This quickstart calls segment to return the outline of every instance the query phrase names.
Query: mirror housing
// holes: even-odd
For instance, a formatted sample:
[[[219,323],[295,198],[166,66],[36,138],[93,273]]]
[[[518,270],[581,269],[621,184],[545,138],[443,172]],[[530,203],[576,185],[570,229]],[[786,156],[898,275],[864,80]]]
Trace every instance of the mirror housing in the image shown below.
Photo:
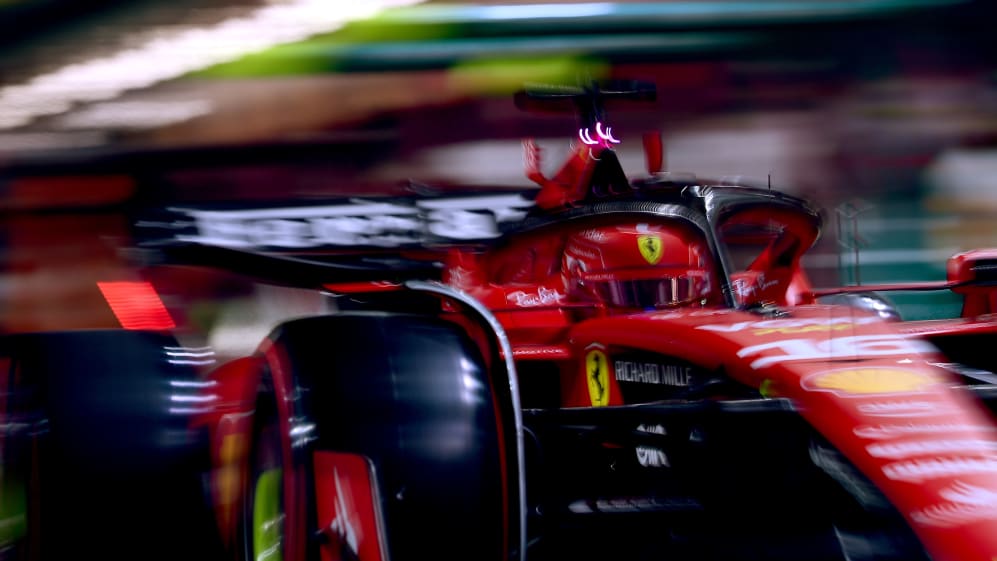
[[[963,295],[964,299],[962,313],[962,317],[973,317],[985,314],[997,313],[997,247],[986,249],[976,249],[956,254],[949,258],[947,262],[947,279],[953,292]]]

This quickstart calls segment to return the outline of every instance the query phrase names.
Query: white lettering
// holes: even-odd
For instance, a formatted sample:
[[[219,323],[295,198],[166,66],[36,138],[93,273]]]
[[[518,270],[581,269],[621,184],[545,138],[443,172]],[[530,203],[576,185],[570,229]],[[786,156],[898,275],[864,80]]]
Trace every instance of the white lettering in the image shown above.
[[[391,247],[428,241],[426,234],[454,240],[487,239],[499,237],[499,224],[523,220],[534,202],[520,195],[447,198],[420,200],[409,203],[385,203],[358,201],[335,205],[239,210],[221,210],[171,209],[192,217],[196,234],[177,234],[176,239],[181,241],[236,248],[269,247],[303,248],[327,245],[367,245]]]
[[[654,447],[641,445],[636,447],[636,454],[639,464],[644,467],[670,467],[669,461],[665,453],[661,450]],[[665,427],[661,425],[646,425],[642,424],[637,427],[637,431],[663,435],[667,434]]]
[[[183,235],[177,236],[179,241],[187,241],[227,247],[239,248],[250,247],[254,245],[249,238],[247,229],[243,223],[236,219],[225,218],[214,220],[201,216],[194,216],[194,223],[200,233],[198,236],[187,236]]]
[[[988,520],[997,519],[997,492],[957,480],[955,483],[939,492],[948,502],[933,505],[911,512],[911,518],[916,522],[923,525],[949,528],[981,520]]]
[[[428,213],[429,224],[428,229],[434,235],[456,239],[484,239],[497,237],[499,233],[496,222],[493,216],[489,214],[472,212],[466,210],[447,209]]]
[[[739,322],[731,324],[711,324],[699,326],[695,329],[728,333],[740,332],[749,329],[758,329],[775,330],[796,329],[810,327],[825,327],[839,325],[861,325],[880,322],[880,319],[871,317],[861,317],[855,318],[845,317],[826,318],[777,319]]]
[[[780,354],[759,358],[750,363],[752,368],[759,369],[777,363],[789,361],[839,359],[900,355],[905,356],[931,352],[935,349],[929,342],[913,339],[908,339],[898,334],[881,334],[844,337],[819,340],[801,339],[787,339],[744,347],[736,354],[742,358],[760,354],[769,351],[778,350]]]
[[[886,439],[904,435],[923,434],[947,434],[959,432],[975,432],[980,431],[993,432],[993,427],[980,425],[949,423],[921,424],[907,423],[909,424],[899,424],[856,427],[853,432],[857,437],[871,439]]]
[[[871,444],[866,448],[870,455],[881,458],[898,459],[920,455],[933,455],[957,452],[968,453],[997,451],[997,442],[988,441],[977,439],[957,439],[953,440],[935,440],[880,443]]]
[[[911,401],[896,400],[892,401],[879,401],[860,404],[857,408],[860,412],[870,416],[889,417],[912,417],[942,415],[949,413],[952,409],[946,405],[922,401]]]
[[[528,293],[524,291],[515,291],[507,295],[507,301],[521,307],[531,307],[557,305],[565,296],[556,290],[543,287],[539,287],[537,293]]]
[[[997,473],[997,459],[993,458],[955,457],[940,457],[934,458],[911,460],[889,464],[883,467],[883,472],[889,479],[913,482],[920,482],[926,479],[985,473]]]
[[[689,386],[692,378],[692,368],[687,366],[618,360],[613,363],[616,381],[666,385],[675,386]]]

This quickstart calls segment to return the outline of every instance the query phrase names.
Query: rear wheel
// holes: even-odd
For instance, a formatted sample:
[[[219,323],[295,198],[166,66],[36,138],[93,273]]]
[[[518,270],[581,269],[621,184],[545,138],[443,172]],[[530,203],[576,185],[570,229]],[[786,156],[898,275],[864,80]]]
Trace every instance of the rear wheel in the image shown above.
[[[10,335],[0,339],[0,367],[6,366],[3,406],[0,416],[15,431],[4,434],[0,471],[4,494],[12,493],[0,503],[0,515],[17,521],[0,554],[0,558],[44,560],[79,555],[82,548],[105,560],[132,559],[137,555],[149,559],[215,559],[223,552],[205,492],[209,461],[206,434],[193,428],[191,422],[202,399],[198,376],[191,367],[171,358],[179,346],[172,336],[156,332],[104,330]]]
[[[392,561],[416,561],[431,552],[436,560],[501,559],[509,557],[511,507],[508,497],[508,446],[486,366],[480,352],[459,326],[437,318],[419,315],[357,312],[297,320],[281,325],[261,347],[268,370],[258,402],[242,526],[245,559],[276,561],[318,560],[324,548],[331,557],[368,559],[385,551]],[[439,528],[446,528],[447,539],[427,541],[427,535]]]
[[[253,446],[250,458],[248,485],[243,515],[243,527],[247,529],[245,537],[245,560],[250,561],[283,561],[285,511],[284,507],[282,454],[274,405],[261,402],[256,409],[256,419],[254,423]],[[273,396],[260,396],[264,399]]]

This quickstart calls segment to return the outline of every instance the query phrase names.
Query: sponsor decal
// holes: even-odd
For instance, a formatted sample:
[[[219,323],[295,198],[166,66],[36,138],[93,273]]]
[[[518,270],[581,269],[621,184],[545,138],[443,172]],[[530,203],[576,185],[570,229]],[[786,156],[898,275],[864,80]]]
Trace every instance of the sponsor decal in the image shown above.
[[[856,427],[853,432],[857,437],[871,439],[885,439],[908,435],[929,434],[949,434],[959,432],[978,432],[983,431],[992,432],[994,428],[990,426],[955,423],[930,423],[922,424],[908,423],[906,424],[894,424]]]
[[[771,328],[757,329],[753,330],[752,334],[758,336],[763,336],[775,333],[787,335],[802,334],[806,333],[838,331],[846,330],[852,328],[853,324],[836,323],[838,324],[820,325],[812,325],[797,327]]]
[[[742,300],[748,299],[754,296],[756,292],[763,292],[772,286],[778,284],[778,280],[767,281],[764,273],[760,273],[752,280],[745,278],[737,278],[733,280],[732,285],[733,290],[738,296]]]
[[[586,378],[591,402],[593,406],[604,406],[608,404],[610,391],[609,386],[609,366],[607,358],[604,352],[598,349],[593,349],[588,352],[585,358],[585,366]]]
[[[636,455],[639,464],[644,467],[671,467],[666,455],[663,451],[655,447],[643,445],[636,446]],[[667,434],[665,427],[661,425],[646,425],[642,424],[637,427],[637,431],[663,435]]]
[[[868,317],[851,318],[847,317],[831,317],[829,318],[814,318],[780,319],[735,322],[728,324],[710,324],[697,326],[696,329],[726,333],[734,333],[749,330],[754,330],[755,334],[780,333],[794,333],[810,331],[821,331],[841,329],[849,326],[862,325],[881,322],[880,318]]]
[[[883,473],[889,478],[895,480],[919,483],[927,479],[932,479],[974,474],[997,473],[997,457],[979,457],[955,456],[953,457],[940,457],[909,460],[888,464],[883,467]]]
[[[513,348],[513,355],[517,358],[542,357],[553,359],[564,359],[570,357],[570,352],[566,347],[560,346],[532,346],[526,345]]]
[[[644,403],[672,398],[678,395],[684,390],[703,381],[709,374],[686,361],[673,357],[645,351],[629,350],[611,355],[614,379],[621,393],[621,398],[624,403]]]
[[[191,220],[159,224],[177,232],[172,237],[177,241],[234,248],[272,247],[277,248],[310,248],[326,246],[356,246],[395,247],[427,243],[444,240],[468,240],[497,238],[501,233],[500,225],[521,221],[533,205],[533,201],[521,195],[498,195],[386,201],[354,200],[348,203],[314,206],[234,210],[214,210],[175,208],[170,210],[186,216]]]
[[[327,541],[332,557],[322,556],[328,559],[348,558],[363,561],[381,561],[383,549],[380,529],[382,525],[378,505],[380,501],[372,478],[371,467],[366,458],[359,455],[324,451],[314,453],[316,512],[318,517],[319,531]]]
[[[655,265],[659,263],[663,254],[663,245],[660,237],[652,234],[638,235],[637,241],[639,252],[649,265]]]
[[[687,387],[690,385],[692,377],[692,367],[683,365],[667,364],[652,362],[617,360],[613,364],[616,381]]]
[[[655,320],[672,320],[679,319],[693,315],[682,311],[666,311],[659,310],[648,313],[650,314],[645,317]]]
[[[658,311],[646,317],[655,320],[669,320],[682,319],[688,317],[711,317],[728,315],[732,313],[737,313],[733,310],[728,309],[710,310],[697,310],[691,311],[686,309],[679,311]]]
[[[813,391],[829,391],[840,396],[876,394],[906,394],[920,392],[929,387],[943,381],[936,375],[930,372],[911,369],[883,367],[868,367],[866,368],[850,368],[826,371],[808,375],[801,380],[801,386],[805,389]],[[863,406],[873,414],[885,412],[910,412],[915,402],[894,401],[896,402],[881,402],[859,405],[861,411]],[[930,403],[920,402],[930,408]]]
[[[732,309],[728,309],[724,308],[725,309],[708,310],[710,309],[702,310],[697,310],[687,313],[691,317],[706,317],[723,316],[733,314],[738,312]]]
[[[948,404],[944,404],[924,401],[902,400],[890,400],[888,401],[878,401],[863,403],[857,406],[858,411],[866,415],[882,417],[922,417],[943,415],[952,413],[954,409]]]
[[[507,295],[507,301],[519,307],[532,307],[556,305],[562,301],[564,295],[556,290],[539,287],[537,292],[515,291]]]
[[[350,548],[350,552],[356,554],[359,550],[357,534],[356,508],[352,503],[351,497],[344,492],[342,482],[337,469],[333,471],[335,493],[334,504],[335,516],[328,526],[329,531],[337,537]]]
[[[597,243],[601,243],[607,239],[607,234],[601,230],[597,229],[586,229],[580,233],[580,236],[586,239]]]
[[[680,512],[699,511],[703,510],[703,506],[695,499],[683,497],[671,497],[667,498],[655,497],[620,497],[613,498],[590,500],[580,500],[572,502],[568,506],[569,511],[578,514],[609,513],[654,512]]]
[[[909,515],[913,521],[921,525],[948,528],[959,526],[983,520],[990,520],[997,519],[997,492],[960,481],[955,482],[938,493],[948,501],[912,511]]]
[[[965,453],[997,451],[997,442],[975,439],[953,439],[948,440],[923,440],[900,442],[875,443],[865,447],[871,456],[880,458],[899,459],[922,455],[934,455],[960,452]]]
[[[815,340],[807,339],[785,339],[745,347],[738,351],[737,355],[742,358],[765,354],[769,355],[753,360],[749,365],[754,369],[760,369],[778,363],[803,360],[853,359],[869,357],[892,356],[907,356],[933,352],[935,348],[926,341],[911,339],[895,334],[876,334]]]
[[[457,266],[455,267],[451,267],[448,271],[449,278],[447,283],[452,287],[460,289],[467,289],[475,285],[472,281],[474,272],[462,266]]]
[[[567,260],[569,258],[569,263],[568,270],[573,268],[569,265],[576,265],[579,270],[585,270],[584,264],[577,259],[582,258],[593,260],[601,260],[602,256],[601,252],[585,248],[577,244],[573,244],[565,251]]]

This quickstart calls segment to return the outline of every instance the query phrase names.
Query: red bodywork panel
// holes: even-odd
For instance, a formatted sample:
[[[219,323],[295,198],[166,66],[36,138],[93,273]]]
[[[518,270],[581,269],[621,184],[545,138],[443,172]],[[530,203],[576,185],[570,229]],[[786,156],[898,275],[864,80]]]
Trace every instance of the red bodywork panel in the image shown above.
[[[959,382],[951,373],[931,364],[939,359],[931,345],[907,336],[900,325],[838,307],[805,306],[794,308],[792,317],[769,319],[734,310],[688,310],[589,320],[576,325],[569,334],[574,356],[581,357],[597,348],[609,360],[609,405],[623,404],[613,367],[613,352],[619,349],[645,349],[723,371],[747,386],[765,389],[766,395],[790,398],[803,417],[843,453],[880,488],[907,519],[935,559],[989,560],[997,549],[997,536],[990,530],[997,513],[997,459],[992,455],[997,446],[992,415],[969,393],[956,387]],[[597,403],[587,382],[592,366],[579,359],[573,385],[565,393],[567,406],[591,406]]]
[[[214,406],[195,420],[195,426],[206,426],[209,431],[213,469],[210,475],[212,500],[221,537],[227,546],[234,547],[237,537],[237,518],[241,512],[244,484],[248,476],[246,462],[249,453],[252,416],[261,369],[259,356],[241,358],[228,362],[211,372],[208,378],[210,385],[207,390],[214,398]]]
[[[384,538],[373,468],[368,458],[358,455],[333,452],[316,452],[313,459],[315,479],[316,509],[320,531],[327,536],[328,542],[321,550],[321,561],[343,561],[350,558],[343,555],[343,551],[356,552],[357,561],[381,561],[384,557]]]
[[[598,302],[579,303],[569,296],[559,262],[567,227],[517,239],[488,253],[452,253],[443,279],[472,295],[491,309],[507,331],[517,361],[544,360],[560,365],[563,408],[627,404],[620,390],[617,353],[643,351],[725,374],[765,395],[790,398],[802,416],[883,491],[908,521],[934,559],[989,560],[997,553],[997,536],[989,530],[997,516],[997,461],[992,454],[997,447],[991,415],[952,373],[934,364],[946,360],[918,334],[997,331],[990,317],[929,322],[895,323],[851,307],[814,305],[816,295],[799,264],[802,252],[814,242],[817,232],[801,218],[783,212],[778,233],[770,237],[743,236],[734,240],[765,247],[744,268],[731,274],[732,284],[742,303],[771,302],[790,311],[782,318],[712,306],[623,313]],[[772,213],[758,209],[728,221],[732,231],[773,221]],[[681,370],[659,376],[684,376]]]

